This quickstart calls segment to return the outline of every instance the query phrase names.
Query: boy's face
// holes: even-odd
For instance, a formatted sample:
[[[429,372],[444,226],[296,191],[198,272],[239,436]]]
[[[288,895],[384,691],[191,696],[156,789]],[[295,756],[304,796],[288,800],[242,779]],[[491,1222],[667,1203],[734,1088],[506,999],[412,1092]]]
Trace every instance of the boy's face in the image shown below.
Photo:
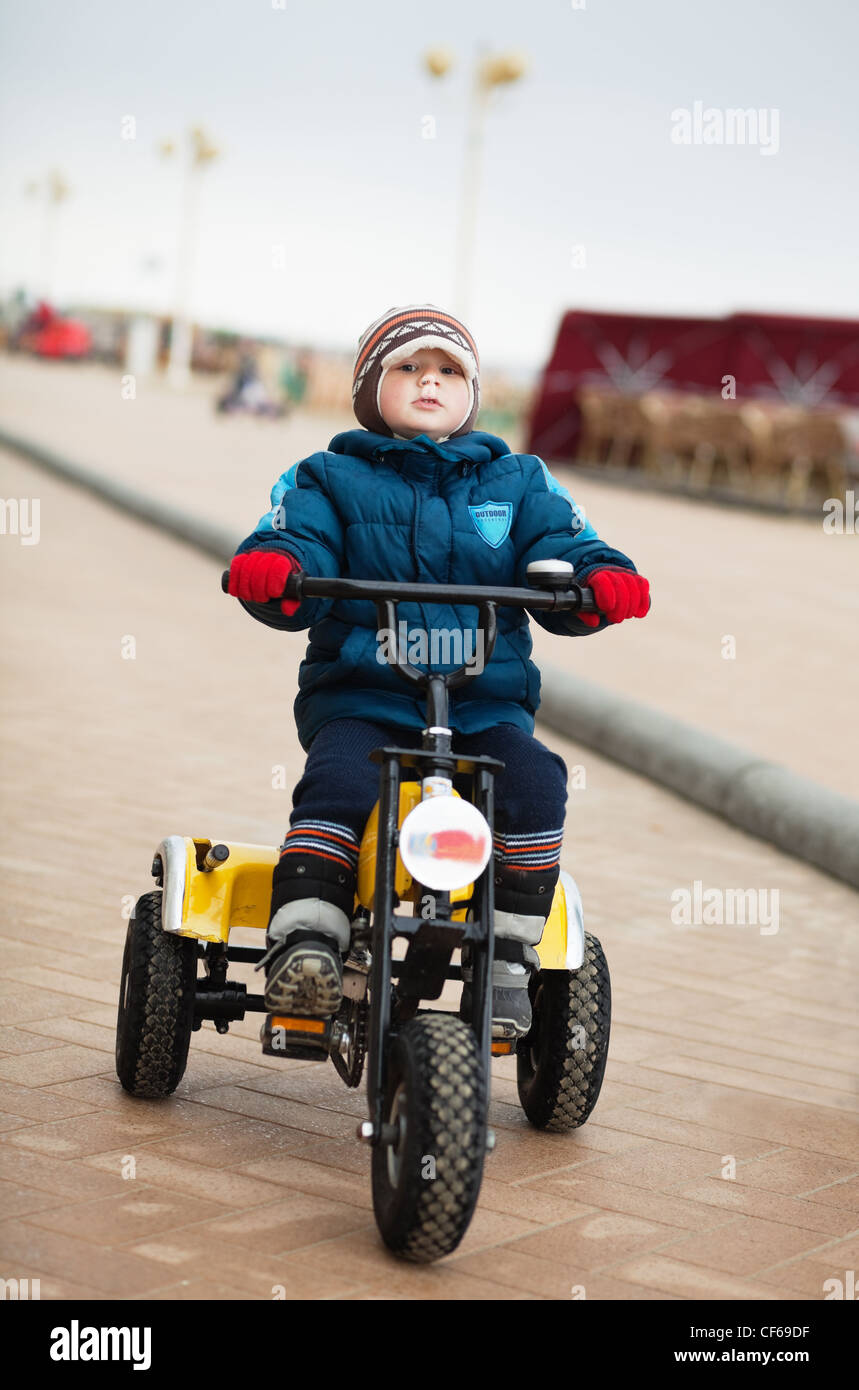
[[[435,440],[446,437],[461,424],[468,409],[469,388],[461,367],[456,361],[441,349],[428,348],[419,350],[403,362],[385,372],[380,394],[380,411],[386,423],[395,434],[410,438],[422,433]]]

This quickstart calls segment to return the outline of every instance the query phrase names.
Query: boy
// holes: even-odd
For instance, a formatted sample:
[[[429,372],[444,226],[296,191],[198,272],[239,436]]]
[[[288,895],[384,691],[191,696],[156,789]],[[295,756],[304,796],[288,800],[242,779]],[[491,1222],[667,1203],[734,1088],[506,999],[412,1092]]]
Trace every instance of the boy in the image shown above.
[[[473,429],[479,406],[479,360],[472,336],[456,318],[431,304],[388,310],[360,338],[353,379],[353,407],[362,429],[341,433],[323,450],[293,466],[273,487],[271,508],[231,562],[230,591],[256,619],[283,630],[311,629],[294,708],[300,741],[309,754],[274,877],[267,943],[265,1000],[268,1011],[327,1018],[337,1010],[342,998],[342,955],[348,951],[360,837],[377,795],[377,770],[367,755],[386,741],[418,746],[425,715],[423,704],[378,657],[376,612],[372,603],[305,599],[302,603],[280,599],[289,572],[301,569],[315,576],[524,587],[529,562],[549,558],[572,561],[578,582],[591,586],[602,616],[537,613],[535,619],[553,633],[580,635],[649,611],[649,586],[626,556],[604,544],[537,457],[511,454],[503,439]],[[530,1031],[531,1015],[527,984],[559,874],[567,776],[564,761],[532,737],[540,685],[525,611],[499,608],[496,650],[485,670],[449,695],[454,748],[464,756],[486,753],[506,763],[495,784],[495,959],[493,967],[493,1036],[517,1038]],[[397,618],[425,632],[471,627],[473,610],[436,604],[400,604]],[[463,962],[465,1017],[470,969]]]

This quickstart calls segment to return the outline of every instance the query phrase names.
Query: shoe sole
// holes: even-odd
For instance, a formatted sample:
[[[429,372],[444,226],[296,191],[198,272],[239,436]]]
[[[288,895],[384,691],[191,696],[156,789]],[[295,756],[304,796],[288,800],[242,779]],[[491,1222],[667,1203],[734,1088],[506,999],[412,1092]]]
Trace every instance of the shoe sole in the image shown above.
[[[493,1018],[491,1026],[491,1037],[496,1040],[516,1041],[528,1035],[532,1026],[532,1016],[529,1010],[527,1025],[522,1018],[517,1020],[501,1018]],[[460,1019],[467,1023],[472,1023],[472,1004],[470,988],[467,984],[461,997],[459,1015]]]
[[[530,1031],[531,1023],[526,1028],[522,1023],[509,1020],[493,1019],[491,1033],[492,1039],[517,1041],[527,1036]]]
[[[277,965],[266,983],[264,1001],[267,1012],[293,1014],[311,1017],[329,1017],[338,1011],[342,1000],[342,981],[337,967],[331,955],[311,949],[298,949],[290,953]]]

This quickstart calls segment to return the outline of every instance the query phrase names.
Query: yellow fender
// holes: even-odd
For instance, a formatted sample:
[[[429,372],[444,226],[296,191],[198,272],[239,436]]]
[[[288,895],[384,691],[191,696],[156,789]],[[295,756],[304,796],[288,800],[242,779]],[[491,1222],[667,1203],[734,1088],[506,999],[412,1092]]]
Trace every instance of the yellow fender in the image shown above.
[[[554,893],[551,911],[544,927],[542,938],[536,948],[540,961],[541,969],[575,971],[581,967],[584,961],[584,927],[581,895],[575,882],[567,872],[562,870]]]
[[[232,842],[227,845],[231,853],[225,863],[209,872],[197,868],[197,849],[208,850],[213,841],[171,835],[158,848],[163,868],[162,926],[172,934],[209,941],[228,943],[230,928],[237,927],[267,928],[270,914],[273,870],[279,859],[279,850],[272,847]]]

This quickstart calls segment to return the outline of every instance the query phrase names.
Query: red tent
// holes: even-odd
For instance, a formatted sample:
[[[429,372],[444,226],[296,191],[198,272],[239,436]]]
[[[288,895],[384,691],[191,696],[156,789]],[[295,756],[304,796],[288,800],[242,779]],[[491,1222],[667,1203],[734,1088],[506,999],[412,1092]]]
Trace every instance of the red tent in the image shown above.
[[[572,311],[563,317],[550,361],[544,372],[530,424],[529,451],[555,459],[574,457],[581,421],[575,393],[583,386],[600,386],[610,391],[633,395],[656,389],[720,394],[724,376],[735,378],[737,399],[766,399],[797,404],[859,407],[859,322],[743,313],[721,319],[650,316]]]

